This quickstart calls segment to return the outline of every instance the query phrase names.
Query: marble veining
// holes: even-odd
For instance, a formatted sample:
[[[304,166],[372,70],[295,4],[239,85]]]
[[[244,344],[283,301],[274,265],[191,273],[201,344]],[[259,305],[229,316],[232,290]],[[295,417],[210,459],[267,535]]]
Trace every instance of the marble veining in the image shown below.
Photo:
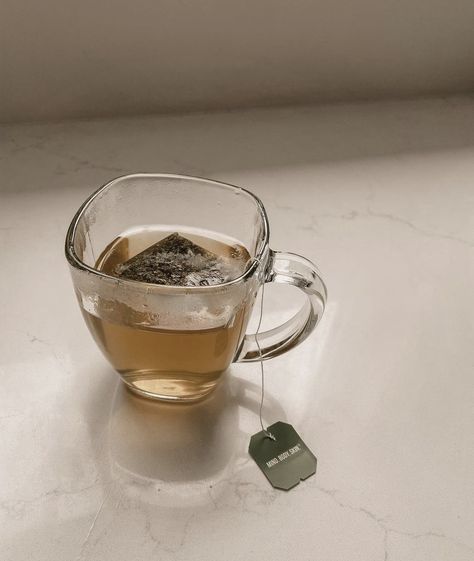
[[[474,277],[474,102],[468,98],[376,103],[3,126],[0,131],[0,231],[2,336],[0,340],[0,542],[4,561],[146,561],[257,560],[264,561],[471,561],[474,557],[473,461]],[[97,350],[80,318],[63,254],[64,234],[74,211],[93,189],[115,176],[138,171],[164,171],[207,176],[248,187],[264,201],[271,222],[271,247],[303,254],[316,262],[329,288],[328,306],[316,333],[289,354],[266,363],[265,422],[291,421],[318,458],[318,473],[288,493],[273,490],[246,453],[250,436],[259,429],[260,376],[257,365],[234,364],[213,397],[192,408],[155,404],[128,394]],[[267,287],[263,329],[281,322],[302,302],[292,287]]]

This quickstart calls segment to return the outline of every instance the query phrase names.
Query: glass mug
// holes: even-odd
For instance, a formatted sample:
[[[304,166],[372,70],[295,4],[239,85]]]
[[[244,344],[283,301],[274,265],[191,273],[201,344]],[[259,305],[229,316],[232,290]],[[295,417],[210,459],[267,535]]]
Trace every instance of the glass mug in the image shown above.
[[[101,350],[129,388],[140,395],[161,400],[182,402],[200,399],[212,391],[231,362],[247,362],[276,357],[304,340],[313,330],[323,314],[326,298],[326,288],[314,265],[303,257],[290,253],[272,251],[269,247],[269,227],[266,213],[260,199],[245,189],[211,180],[181,175],[157,174],[135,174],[117,178],[103,186],[86,200],[73,219],[67,233],[65,249],[77,298],[88,327]],[[164,237],[164,232],[198,233],[206,239],[237,243],[246,248],[250,257],[242,274],[230,281],[208,286],[178,286],[154,284],[114,276],[99,266],[106,253],[113,256],[118,247],[122,252],[117,263],[128,259]],[[254,334],[246,334],[246,328],[259,287],[268,282],[284,283],[296,286],[307,295],[306,303],[296,315],[278,327],[258,334],[258,345]],[[119,239],[111,253],[111,241]],[[132,236],[135,231],[145,234]]]

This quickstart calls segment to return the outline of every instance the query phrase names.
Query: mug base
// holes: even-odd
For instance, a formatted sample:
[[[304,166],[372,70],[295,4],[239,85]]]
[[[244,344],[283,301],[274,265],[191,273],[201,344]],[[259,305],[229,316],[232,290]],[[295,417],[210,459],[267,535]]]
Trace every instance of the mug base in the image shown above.
[[[165,373],[134,372],[133,375],[120,373],[122,380],[129,390],[135,394],[145,398],[172,403],[186,403],[195,402],[201,400],[213,392],[219,382],[221,372],[210,375],[206,375],[206,379],[204,382],[201,375],[196,381],[196,375],[192,376],[188,375],[184,376],[180,373]]]

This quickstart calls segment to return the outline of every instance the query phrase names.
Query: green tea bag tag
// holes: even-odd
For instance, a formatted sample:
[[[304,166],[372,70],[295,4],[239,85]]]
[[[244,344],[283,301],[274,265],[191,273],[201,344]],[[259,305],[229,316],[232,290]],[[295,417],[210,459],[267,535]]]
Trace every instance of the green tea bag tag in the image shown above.
[[[257,328],[255,334],[255,341],[259,352],[261,379],[261,395],[259,413],[259,419],[262,430],[251,437],[249,447],[249,453],[270,482],[273,487],[284,490],[289,490],[316,472],[317,459],[302,440],[292,425],[279,421],[265,429],[262,414],[265,391],[265,381],[262,350],[259,343],[258,336],[261,325],[263,313],[264,285],[261,286],[262,294],[260,304],[260,314]]]
[[[262,430],[251,437],[249,448],[249,453],[263,472],[273,487],[284,490],[288,490],[297,485],[301,481],[316,473],[317,459],[302,440],[292,425],[279,421],[268,427],[266,431]]]

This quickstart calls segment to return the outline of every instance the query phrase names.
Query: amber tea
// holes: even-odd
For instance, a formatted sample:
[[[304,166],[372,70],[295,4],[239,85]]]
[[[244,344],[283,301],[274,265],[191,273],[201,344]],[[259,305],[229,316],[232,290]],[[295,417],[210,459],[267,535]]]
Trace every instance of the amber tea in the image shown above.
[[[105,355],[127,384],[145,395],[164,396],[168,399],[190,395],[195,399],[199,394],[206,395],[217,383],[220,376],[234,358],[235,351],[243,337],[254,298],[241,305],[228,323],[211,328],[199,328],[199,317],[188,330],[185,325],[178,329],[142,327],[138,326],[133,317],[127,318],[126,313],[135,314],[133,310],[122,312],[129,321],[115,323],[84,311],[86,321],[96,341]],[[111,242],[97,259],[96,268],[105,273],[125,279],[156,284],[180,286],[214,286],[236,278],[244,273],[250,258],[248,250],[233,240],[204,232],[188,231],[184,228],[170,231],[147,227],[126,232]],[[203,316],[202,324],[207,326],[210,312],[206,307],[200,312]]]

